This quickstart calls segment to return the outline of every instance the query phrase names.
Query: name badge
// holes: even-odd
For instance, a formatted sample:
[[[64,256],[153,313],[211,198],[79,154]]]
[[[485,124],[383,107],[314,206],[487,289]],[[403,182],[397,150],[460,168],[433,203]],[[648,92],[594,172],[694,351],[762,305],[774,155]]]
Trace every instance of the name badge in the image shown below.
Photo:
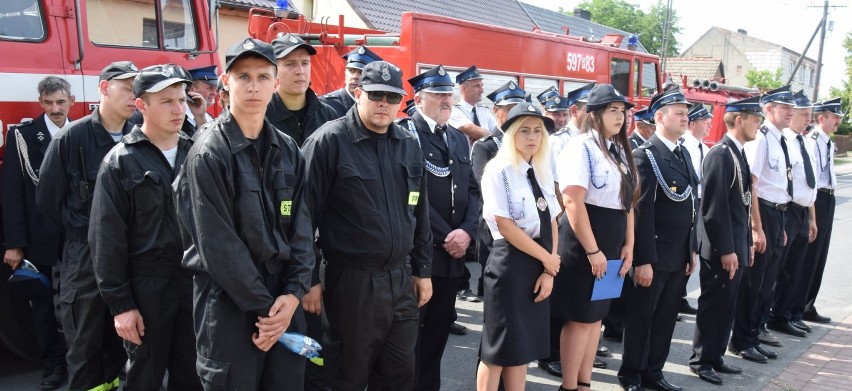
[[[283,216],[291,216],[292,201],[288,200],[284,201],[280,201],[280,214]]]
[[[417,204],[419,200],[419,192],[410,192],[408,196],[408,205],[417,205]]]

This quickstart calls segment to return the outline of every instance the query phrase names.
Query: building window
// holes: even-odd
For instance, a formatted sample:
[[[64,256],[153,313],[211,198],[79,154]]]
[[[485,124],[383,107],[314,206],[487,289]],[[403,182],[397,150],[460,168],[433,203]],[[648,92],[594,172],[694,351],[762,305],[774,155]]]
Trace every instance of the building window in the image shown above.
[[[741,65],[738,65],[736,68],[736,76],[741,76],[742,74],[743,69]]]
[[[158,24],[161,23],[163,49],[178,50],[193,50],[198,48],[192,0],[163,0],[158,3],[153,1],[115,0],[90,0],[86,2],[89,32],[89,38],[94,43],[99,44],[153,48],[159,48]],[[160,14],[161,18],[158,22],[155,4],[160,4]]]
[[[798,83],[803,84],[804,84],[805,80],[804,81],[804,76],[806,69],[803,67],[801,67],[798,71],[796,77]]]
[[[809,68],[808,71],[809,76],[808,77],[808,86],[814,86],[815,78],[815,69],[811,68]]]

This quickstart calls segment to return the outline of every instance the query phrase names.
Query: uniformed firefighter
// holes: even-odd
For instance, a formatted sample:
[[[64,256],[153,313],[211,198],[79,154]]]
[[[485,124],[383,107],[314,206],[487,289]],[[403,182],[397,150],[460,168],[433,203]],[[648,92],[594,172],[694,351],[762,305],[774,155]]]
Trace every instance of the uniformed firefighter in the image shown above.
[[[633,149],[639,148],[642,145],[652,136],[655,131],[655,127],[653,115],[649,110],[651,108],[647,107],[645,108],[634,112],[634,128],[629,138]]]
[[[364,45],[360,45],[359,47],[342,56],[346,62],[344,74],[344,87],[326,94],[319,99],[334,111],[333,119],[344,117],[348,111],[355,103],[354,95],[354,90],[358,87],[363,68],[372,61],[380,61],[383,59]]]
[[[546,116],[554,121],[554,132],[567,126],[570,116],[570,109],[568,100],[564,97],[560,96],[558,90],[552,86],[537,96],[537,98],[543,109]]]

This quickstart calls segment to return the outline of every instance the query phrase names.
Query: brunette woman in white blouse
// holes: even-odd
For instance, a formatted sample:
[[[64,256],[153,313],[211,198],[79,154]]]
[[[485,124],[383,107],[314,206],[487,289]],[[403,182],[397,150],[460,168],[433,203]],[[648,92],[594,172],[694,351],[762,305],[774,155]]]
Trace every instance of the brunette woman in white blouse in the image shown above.
[[[589,114],[581,129],[585,133],[572,139],[556,159],[565,213],[559,223],[559,248],[563,267],[554,284],[553,315],[567,322],[562,328],[560,353],[562,362],[563,380],[559,391],[590,390],[593,363],[598,344],[601,322],[608,312],[611,300],[590,301],[594,281],[603,277],[608,260],[620,259],[624,261],[619,273],[623,277],[631,267],[633,244],[633,208],[639,193],[633,160],[627,134],[625,112],[634,106],[609,84],[598,84],[590,93],[586,109]]]
[[[485,268],[484,324],[480,352],[481,358],[477,378],[477,391],[496,391],[501,377],[506,391],[524,390],[528,362],[549,356],[549,301],[554,279],[560,268],[560,260],[557,254],[557,229],[555,217],[560,210],[552,184],[547,138],[555,123],[533,105],[523,101],[512,109],[501,129],[505,132],[503,143],[496,156],[486,166],[481,183],[483,199],[483,217],[494,238],[494,244]]]

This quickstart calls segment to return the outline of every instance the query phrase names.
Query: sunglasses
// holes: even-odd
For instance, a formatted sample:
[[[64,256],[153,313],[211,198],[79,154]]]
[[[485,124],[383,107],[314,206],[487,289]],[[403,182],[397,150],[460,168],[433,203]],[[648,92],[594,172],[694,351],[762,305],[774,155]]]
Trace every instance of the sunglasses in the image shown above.
[[[380,102],[386,98],[388,104],[399,104],[403,97],[403,95],[391,92],[377,91],[367,91],[367,96],[370,101]]]

